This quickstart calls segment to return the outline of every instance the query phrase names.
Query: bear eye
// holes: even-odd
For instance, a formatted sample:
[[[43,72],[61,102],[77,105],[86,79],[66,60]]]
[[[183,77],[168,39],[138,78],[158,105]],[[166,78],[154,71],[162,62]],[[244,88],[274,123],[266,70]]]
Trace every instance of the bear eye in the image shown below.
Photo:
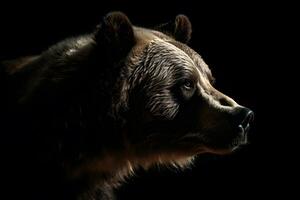
[[[191,98],[194,94],[196,88],[195,85],[194,81],[193,81],[189,79],[184,79],[186,80],[183,80],[181,87],[182,94],[184,98],[185,99],[187,100]]]
[[[183,81],[183,85],[181,85],[185,88],[183,89],[189,90],[193,90],[194,86],[194,85],[193,81],[186,79]]]

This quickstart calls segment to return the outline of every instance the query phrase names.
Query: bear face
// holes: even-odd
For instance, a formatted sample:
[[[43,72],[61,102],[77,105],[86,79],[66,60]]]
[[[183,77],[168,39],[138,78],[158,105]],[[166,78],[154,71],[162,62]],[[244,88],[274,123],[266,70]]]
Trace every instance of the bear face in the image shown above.
[[[151,30],[138,27],[133,27],[137,43],[130,52],[126,65],[130,70],[130,74],[122,86],[122,91],[126,100],[127,111],[129,128],[128,139],[136,154],[146,163],[150,165],[149,161],[182,165],[189,162],[193,155],[205,152],[210,152],[222,154],[231,152],[240,145],[247,143],[247,133],[249,129],[249,124],[253,119],[252,111],[238,104],[231,98],[222,93],[213,87],[214,79],[210,70],[199,54],[181,42],[189,42],[191,31],[191,24],[185,16],[179,15],[175,21],[175,30],[163,30],[169,27],[159,27],[167,35],[155,30]],[[182,33],[180,37],[175,34]]]
[[[214,79],[210,70],[199,54],[187,46],[192,31],[190,22],[187,17],[180,15],[176,17],[175,22],[164,24],[154,29],[149,29],[133,26],[125,14],[115,12],[107,15],[93,33],[65,40],[51,47],[40,55],[22,58],[15,61],[4,62],[1,70],[6,72],[4,80],[8,88],[5,113],[8,126],[18,124],[18,127],[10,127],[11,131],[17,134],[20,142],[8,137],[2,147],[15,146],[19,163],[27,163],[25,168],[37,176],[29,176],[36,179],[38,183],[47,180],[49,186],[42,188],[56,188],[58,195],[63,192],[66,196],[89,198],[89,189],[98,188],[106,195],[110,188],[118,185],[121,180],[139,166],[146,168],[154,164],[169,164],[184,167],[198,154],[203,152],[228,153],[247,142],[247,133],[253,117],[253,113],[213,87]],[[19,134],[19,130],[27,130],[27,135]]]

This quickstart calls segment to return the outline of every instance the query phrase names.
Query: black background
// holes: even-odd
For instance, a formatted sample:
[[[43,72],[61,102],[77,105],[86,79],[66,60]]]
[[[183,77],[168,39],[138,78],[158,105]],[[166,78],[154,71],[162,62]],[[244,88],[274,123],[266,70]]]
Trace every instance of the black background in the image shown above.
[[[184,171],[159,167],[154,168],[149,171],[137,170],[136,176],[130,179],[122,186],[118,192],[119,199],[173,199],[207,199],[215,197],[229,198],[252,197],[258,198],[279,195],[288,196],[292,193],[285,191],[292,179],[296,179],[295,174],[289,173],[294,163],[292,156],[283,152],[283,148],[294,152],[295,147],[285,145],[289,136],[286,130],[282,132],[280,126],[283,122],[277,118],[282,108],[278,95],[285,91],[281,83],[286,72],[281,59],[286,50],[282,45],[287,41],[288,24],[292,23],[286,16],[291,14],[285,5],[271,3],[267,4],[252,1],[240,3],[223,3],[211,1],[209,3],[185,1],[180,2],[146,1],[133,2],[125,1],[115,1],[91,3],[86,2],[54,3],[40,1],[40,3],[33,4],[16,2],[1,6],[0,20],[1,24],[0,39],[0,60],[27,55],[34,55],[44,50],[49,46],[67,37],[89,32],[98,24],[102,16],[111,11],[119,10],[127,14],[133,24],[146,27],[150,27],[174,19],[177,14],[186,14],[190,19],[193,26],[193,33],[190,46],[200,54],[211,68],[216,80],[216,88],[235,99],[239,103],[252,109],[255,113],[255,121],[250,134],[250,144],[231,155],[224,156],[206,155],[199,155],[192,167]]]

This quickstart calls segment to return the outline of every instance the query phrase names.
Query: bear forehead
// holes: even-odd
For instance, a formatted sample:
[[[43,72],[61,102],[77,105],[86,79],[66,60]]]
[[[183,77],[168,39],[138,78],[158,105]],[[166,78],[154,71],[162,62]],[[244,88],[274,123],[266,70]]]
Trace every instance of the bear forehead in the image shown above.
[[[175,68],[183,68],[186,70],[191,71],[197,73],[197,69],[193,60],[183,51],[172,44],[169,43],[161,39],[157,38],[151,41],[148,45],[145,51],[146,55],[147,53],[146,59],[151,61],[147,62],[150,64],[157,65],[162,65]]]
[[[172,67],[176,67],[183,68],[194,73],[203,78],[209,80],[213,80],[211,72],[208,66],[204,61],[199,54],[192,49],[186,45],[177,41],[165,34],[161,32],[150,29],[142,28],[138,27],[134,27],[134,31],[137,43],[136,47],[134,49],[134,53],[135,55],[144,53],[148,54],[148,58],[152,60],[152,64],[162,64],[167,65]]]

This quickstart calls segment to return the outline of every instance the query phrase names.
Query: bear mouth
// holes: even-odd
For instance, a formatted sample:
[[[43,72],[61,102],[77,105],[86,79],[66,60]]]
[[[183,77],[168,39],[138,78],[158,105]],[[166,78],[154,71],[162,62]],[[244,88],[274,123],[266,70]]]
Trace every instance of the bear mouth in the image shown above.
[[[249,123],[246,128],[243,128],[240,124],[238,127],[239,131],[238,136],[234,139],[233,140],[229,147],[230,149],[231,147],[232,151],[235,151],[236,150],[243,145],[247,145],[248,143],[248,132],[250,128]]]
[[[201,137],[202,139],[202,143],[205,147],[205,149],[209,152],[219,154],[225,154],[230,153],[235,151],[241,147],[247,145],[248,143],[248,133],[250,129],[250,125],[248,123],[245,128],[240,125],[235,131],[228,131],[220,133],[212,132],[210,131],[205,134]]]

